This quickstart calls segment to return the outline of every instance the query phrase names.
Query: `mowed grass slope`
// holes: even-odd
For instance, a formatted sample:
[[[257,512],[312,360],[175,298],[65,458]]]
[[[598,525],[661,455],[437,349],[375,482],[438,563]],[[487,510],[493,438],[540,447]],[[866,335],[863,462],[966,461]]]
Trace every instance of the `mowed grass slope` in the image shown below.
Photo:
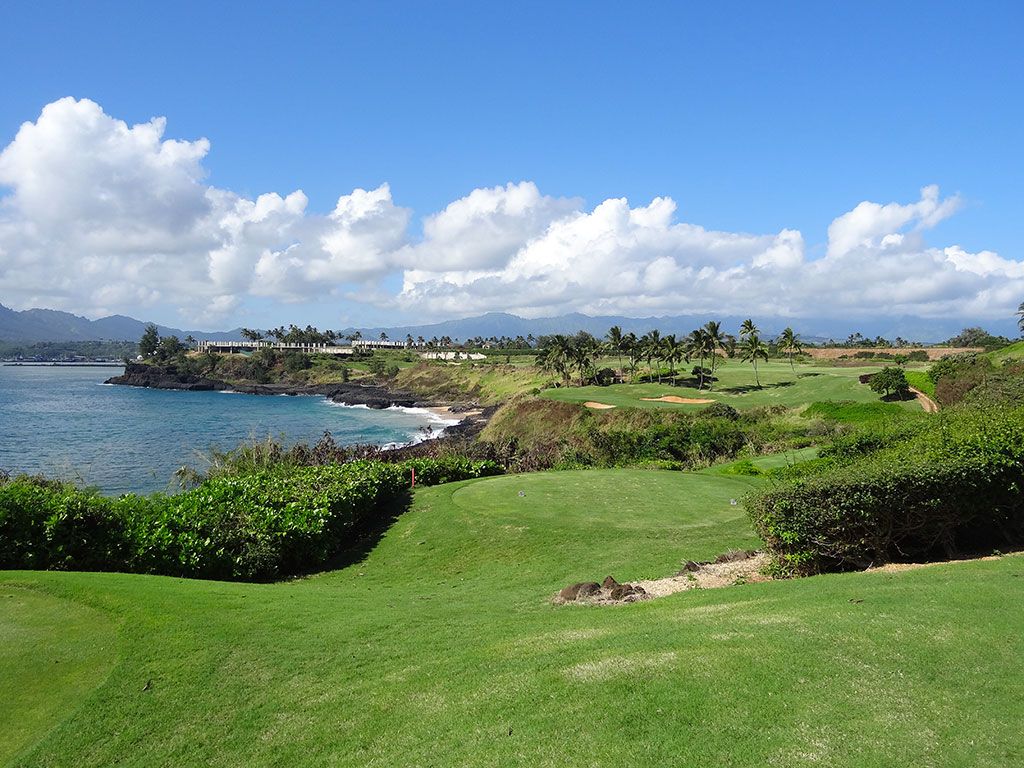
[[[797,364],[794,371],[787,362],[773,361],[759,365],[760,388],[756,388],[751,365],[731,360],[716,370],[717,381],[711,390],[673,385],[669,383],[619,384],[605,387],[595,386],[546,389],[541,396],[560,401],[581,403],[592,401],[620,407],[661,408],[696,410],[706,406],[702,404],[681,404],[644,400],[666,396],[719,401],[738,409],[774,405],[795,407],[818,401],[843,401],[870,402],[879,400],[879,395],[857,380],[861,374],[879,372],[879,367],[846,368]],[[915,400],[899,404],[910,410],[920,410],[920,405]]]
[[[1024,557],[939,566],[898,573],[854,574],[686,593],[646,603],[602,608],[550,605],[549,596],[569,582],[613,575],[622,580],[671,574],[683,561],[756,544],[741,507],[730,504],[758,480],[705,474],[611,470],[500,477],[425,489],[364,561],[330,574],[274,585],[231,584],[123,574],[0,573],[0,591],[66,600],[118,627],[117,643],[96,658],[90,693],[80,689],[53,729],[43,720],[12,764],[33,766],[152,765],[531,766],[828,765],[839,766],[1007,766],[1023,761],[1024,619],[1012,607],[1024,599]],[[40,656],[65,633],[65,621],[48,603],[3,613],[5,632],[32,631]],[[25,659],[0,654],[0,679],[32,678]],[[52,688],[36,697],[43,702],[65,695]]]

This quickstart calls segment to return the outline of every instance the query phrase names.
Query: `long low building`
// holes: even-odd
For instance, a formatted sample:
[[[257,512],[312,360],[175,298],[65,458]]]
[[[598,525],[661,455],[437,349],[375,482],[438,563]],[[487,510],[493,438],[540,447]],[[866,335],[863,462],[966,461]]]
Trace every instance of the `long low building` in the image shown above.
[[[260,349],[270,349],[282,351],[296,351],[308,354],[344,355],[352,355],[356,350],[349,346],[340,346],[324,344],[309,344],[263,341],[222,341],[200,340],[197,344],[197,351],[227,354],[253,352]]]

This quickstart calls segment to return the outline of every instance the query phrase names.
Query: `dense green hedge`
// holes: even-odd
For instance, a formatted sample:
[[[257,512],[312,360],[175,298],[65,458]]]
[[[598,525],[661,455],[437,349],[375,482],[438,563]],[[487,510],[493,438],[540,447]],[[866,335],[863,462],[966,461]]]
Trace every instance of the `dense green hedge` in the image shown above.
[[[494,462],[449,458],[394,463],[359,461],[341,465],[285,468],[211,478],[192,490],[178,495],[124,496],[114,500],[67,485],[24,476],[0,483],[0,567],[70,570],[107,570],[217,579],[265,580],[313,570],[389,515],[410,484],[411,470],[415,467],[418,486],[496,474],[502,470]]]
[[[892,561],[952,557],[962,553],[1024,544],[1024,409],[993,408],[939,413],[924,430],[894,433],[879,446],[877,433],[860,442],[849,441],[826,453],[827,458],[816,472],[787,479],[749,497],[746,504],[753,522],[782,571],[798,574],[866,567]]]

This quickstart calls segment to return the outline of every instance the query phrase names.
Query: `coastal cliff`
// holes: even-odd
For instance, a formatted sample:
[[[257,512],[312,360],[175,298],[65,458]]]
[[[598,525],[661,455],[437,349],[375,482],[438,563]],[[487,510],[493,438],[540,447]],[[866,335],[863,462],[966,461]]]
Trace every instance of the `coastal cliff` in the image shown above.
[[[229,391],[259,395],[319,395],[338,403],[349,405],[363,405],[373,408],[428,406],[436,404],[422,401],[412,393],[396,390],[376,384],[364,384],[351,382],[309,385],[263,384],[237,384],[178,371],[175,367],[149,364],[128,363],[122,375],[110,378],[105,383],[160,389],[192,391]]]

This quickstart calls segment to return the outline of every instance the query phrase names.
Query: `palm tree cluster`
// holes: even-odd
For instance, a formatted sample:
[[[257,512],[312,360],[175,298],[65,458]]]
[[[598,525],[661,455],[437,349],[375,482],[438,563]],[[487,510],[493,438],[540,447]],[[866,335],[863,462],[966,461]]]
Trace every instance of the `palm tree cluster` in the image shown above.
[[[595,364],[602,350],[602,346],[591,334],[582,331],[573,336],[559,334],[541,337],[537,358],[537,364],[543,370],[559,376],[565,385],[569,385],[573,371],[578,374],[580,387],[596,376]]]
[[[706,383],[711,388],[717,369],[725,359],[740,355],[742,361],[752,363],[756,385],[760,387],[757,362],[768,360],[772,347],[761,338],[761,332],[752,319],[747,319],[740,326],[738,337],[725,333],[719,321],[711,321],[680,339],[673,334],[662,336],[658,330],[652,330],[639,337],[632,333],[623,333],[621,326],[610,327],[600,351],[618,357],[619,369],[635,376],[642,361],[646,363],[648,380],[663,381],[664,365],[668,367],[669,380],[676,384],[676,365],[682,362],[697,362],[691,373],[697,380],[698,389],[703,389]],[[793,328],[786,328],[775,342],[777,351],[788,356],[795,373],[793,358],[804,348]],[[623,365],[623,359],[628,360],[628,365]]]
[[[696,360],[700,363],[693,369],[693,373],[698,379],[698,385],[702,390],[706,381],[710,383],[721,360],[721,355],[732,357],[735,347],[735,338],[723,333],[720,322],[711,321],[680,339],[674,334],[662,335],[656,328],[639,337],[632,332],[624,334],[619,326],[612,327],[606,336],[603,351],[616,355],[619,360],[619,368],[623,369],[622,361],[624,357],[630,362],[625,369],[635,376],[641,361],[646,362],[648,380],[656,378],[660,384],[664,377],[664,366],[668,367],[669,381],[676,383],[676,364]]]

